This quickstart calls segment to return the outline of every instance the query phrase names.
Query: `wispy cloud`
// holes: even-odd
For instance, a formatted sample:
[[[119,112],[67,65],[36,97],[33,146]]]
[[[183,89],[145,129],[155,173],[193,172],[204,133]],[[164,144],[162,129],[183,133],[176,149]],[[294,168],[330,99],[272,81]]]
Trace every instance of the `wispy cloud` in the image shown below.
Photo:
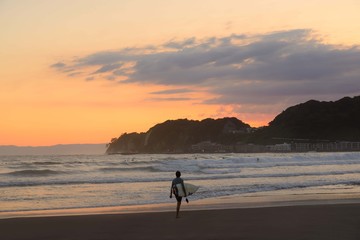
[[[57,62],[57,63],[50,65],[50,67],[60,69],[66,67],[66,66],[67,65],[62,62]]]
[[[96,67],[97,71],[87,72],[97,79],[109,79],[109,73],[113,80],[122,75],[120,83],[130,83],[155,84],[169,87],[169,90],[155,92],[151,94],[181,94],[201,87],[217,97],[202,100],[203,104],[214,104],[252,106],[259,105],[263,106],[281,102],[285,105],[297,103],[311,98],[328,100],[333,99],[346,95],[360,95],[360,46],[338,46],[324,43],[312,37],[314,33],[308,29],[295,29],[293,30],[254,35],[235,34],[223,37],[212,37],[204,39],[189,38],[180,41],[172,40],[157,46],[150,46],[139,48],[126,48],[113,51],[98,52],[78,58],[75,62],[59,62],[50,66],[61,71],[65,68],[84,72],[90,67]],[[105,71],[108,76],[100,77]],[[169,100],[178,98],[163,98]]]
[[[193,90],[182,88],[180,89],[171,89],[159,91],[153,92],[150,93],[152,94],[173,94],[188,93],[193,92]]]
[[[194,100],[193,98],[179,97],[170,97],[168,98],[150,98],[149,100],[153,101],[157,101],[159,102],[164,101],[168,102],[183,101],[187,101]]]
[[[98,70],[97,70],[92,74],[96,74],[108,72],[115,70],[121,67],[123,65],[120,63],[116,63],[112,64],[109,64],[101,66]]]

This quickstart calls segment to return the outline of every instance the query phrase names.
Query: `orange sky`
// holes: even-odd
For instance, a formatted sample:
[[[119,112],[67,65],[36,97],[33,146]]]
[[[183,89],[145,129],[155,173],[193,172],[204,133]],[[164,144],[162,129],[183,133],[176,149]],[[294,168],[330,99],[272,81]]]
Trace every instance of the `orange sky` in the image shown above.
[[[206,45],[214,54],[226,50],[220,42],[229,39],[242,41],[238,46],[231,43],[228,47],[240,48],[256,41],[269,48],[273,42],[283,42],[275,33],[295,35],[295,40],[288,37],[284,42],[297,41],[296,37],[313,37],[317,43],[302,42],[314,49],[328,49],[319,55],[333,54],[335,49],[341,49],[338,56],[349,55],[340,59],[349,67],[351,59],[357,60],[360,37],[360,2],[355,0],[319,0],[315,1],[261,0],[248,1],[230,0],[183,1],[145,0],[119,1],[112,0],[51,0],[1,0],[0,5],[0,106],[1,113],[0,130],[0,145],[29,145],[33,146],[80,143],[105,143],[124,132],[145,131],[155,124],[170,119],[186,118],[198,119],[234,116],[253,126],[265,125],[288,106],[314,98],[321,100],[333,100],[346,95],[358,95],[360,91],[359,85],[354,84],[352,90],[335,88],[316,92],[310,85],[306,96],[294,98],[289,94],[276,98],[276,91],[269,92],[267,87],[256,92],[252,86],[261,86],[268,80],[247,71],[228,74],[228,69],[237,69],[236,62],[227,63],[223,69],[216,58],[195,69],[185,64],[207,55],[208,51],[201,47]],[[282,71],[275,74],[284,81],[271,84],[291,93],[296,87],[288,89],[290,78],[298,79]],[[237,98],[235,88],[253,90],[261,104],[240,92]],[[242,63],[251,69],[259,66],[254,64],[255,54]],[[182,44],[186,40],[192,43],[181,49],[176,47],[164,48],[166,44]],[[122,60],[116,61],[101,58],[104,51]],[[345,70],[351,73],[351,78],[358,77],[355,66]],[[128,72],[120,76],[115,70],[116,64],[123,65],[116,70]],[[154,65],[163,61],[170,66],[162,68]],[[135,62],[135,68],[123,67],[131,62]],[[65,64],[66,68],[54,67],[55,63]],[[294,53],[287,46],[285,55]],[[210,45],[210,39],[216,39],[216,43]],[[133,50],[128,54],[123,54],[127,49]],[[97,60],[96,64],[90,61],[91,57]],[[218,68],[212,72],[211,64]],[[270,42],[268,37],[277,38]],[[341,81],[334,78],[332,82]],[[235,92],[231,93],[231,85]]]

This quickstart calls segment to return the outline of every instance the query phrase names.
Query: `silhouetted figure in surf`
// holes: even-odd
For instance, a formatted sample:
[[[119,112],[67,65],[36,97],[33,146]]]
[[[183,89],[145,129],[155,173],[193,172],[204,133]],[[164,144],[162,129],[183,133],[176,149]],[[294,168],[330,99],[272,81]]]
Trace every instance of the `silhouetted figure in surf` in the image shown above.
[[[172,181],[170,192],[170,198],[172,198],[172,194],[174,194],[177,201],[176,216],[176,218],[179,218],[179,213],[182,200],[182,197],[180,196],[178,196],[178,190],[176,185],[179,184],[181,184],[183,189],[185,190],[184,182],[182,178],[180,177],[182,172],[178,171],[176,173],[176,179],[175,177]],[[186,198],[186,194],[185,192],[185,196]],[[187,198],[186,201],[188,202]]]

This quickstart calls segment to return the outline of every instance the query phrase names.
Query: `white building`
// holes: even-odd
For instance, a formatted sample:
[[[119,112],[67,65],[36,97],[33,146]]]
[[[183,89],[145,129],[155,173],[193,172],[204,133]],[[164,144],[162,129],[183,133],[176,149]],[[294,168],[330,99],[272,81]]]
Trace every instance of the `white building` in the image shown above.
[[[285,143],[281,144],[277,144],[268,146],[270,151],[273,152],[290,152],[291,150],[291,144]]]

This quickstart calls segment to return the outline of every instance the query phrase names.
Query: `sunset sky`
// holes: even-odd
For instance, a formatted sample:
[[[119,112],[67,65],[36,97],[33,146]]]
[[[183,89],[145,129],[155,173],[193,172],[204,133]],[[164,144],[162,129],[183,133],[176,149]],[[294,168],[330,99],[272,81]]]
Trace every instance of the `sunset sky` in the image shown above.
[[[0,145],[32,146],[81,143],[105,143],[125,132],[146,131],[153,125],[169,119],[187,118],[192,119],[216,118],[234,116],[253,126],[263,126],[288,107],[312,99],[324,101],[337,100],[343,97],[360,95],[360,1],[356,0],[220,0],[50,0],[0,0]]]

